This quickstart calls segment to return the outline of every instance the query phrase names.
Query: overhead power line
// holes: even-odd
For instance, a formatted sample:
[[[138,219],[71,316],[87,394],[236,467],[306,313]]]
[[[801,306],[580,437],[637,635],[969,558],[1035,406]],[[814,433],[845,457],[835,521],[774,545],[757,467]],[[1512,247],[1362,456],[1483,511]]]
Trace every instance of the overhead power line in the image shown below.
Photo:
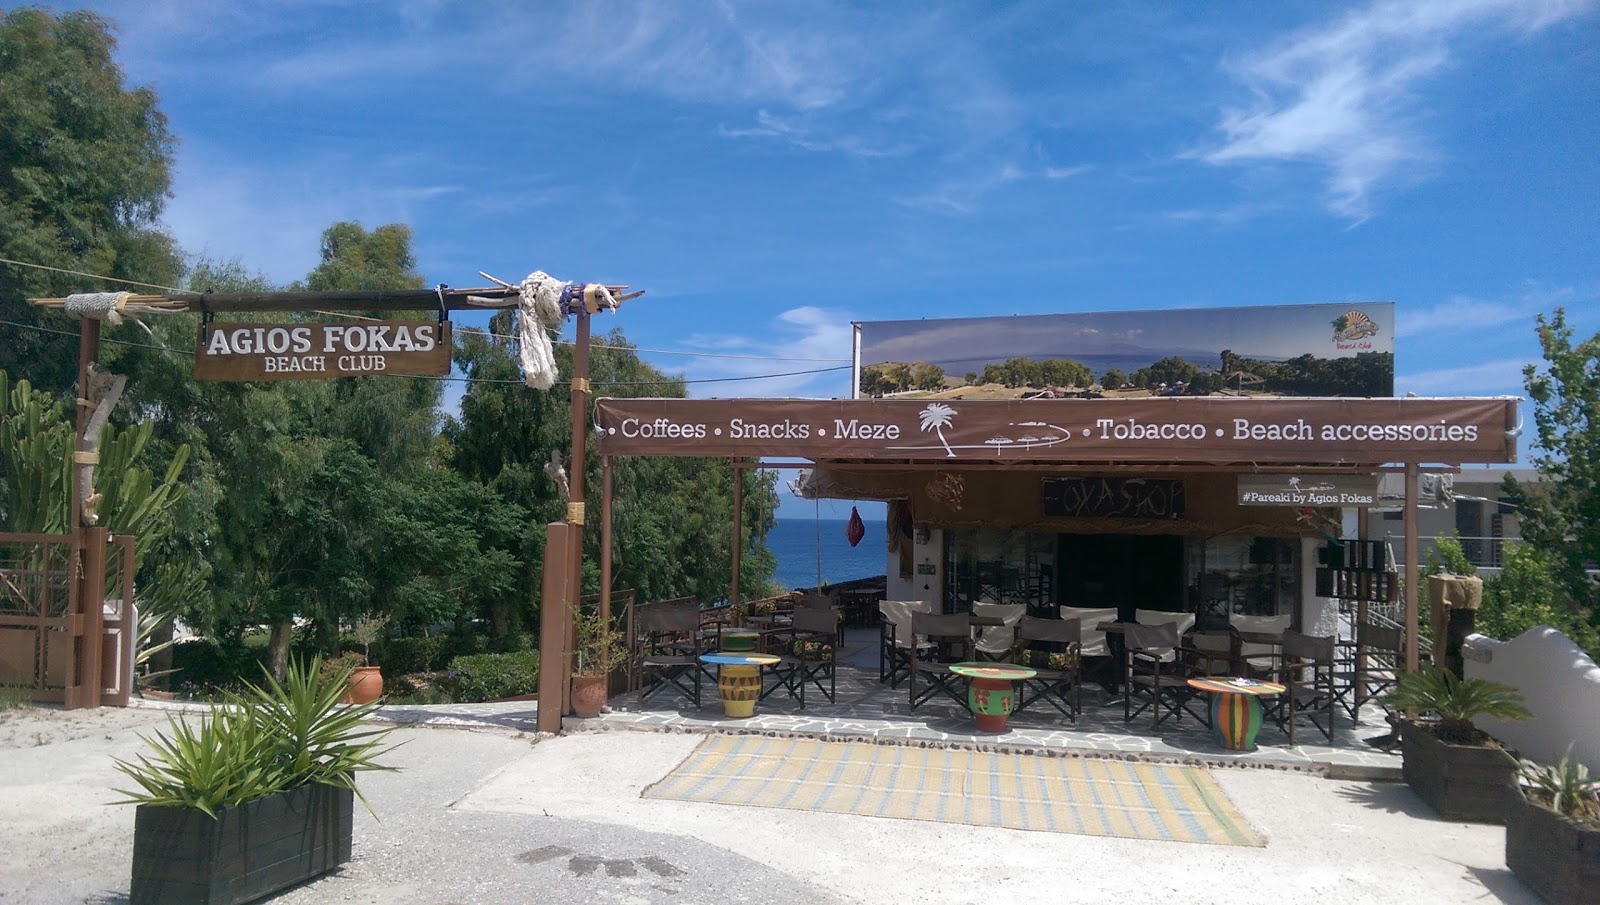
[[[591,348],[720,359],[806,362],[825,363],[851,361],[847,358],[823,358],[724,353],[684,350],[656,349],[633,346],[621,346],[602,343],[591,343]],[[4,258],[0,258],[1,263],[85,277],[109,282],[155,289],[176,294],[183,294],[183,290],[165,286]],[[350,313],[317,310],[312,313],[361,321],[378,321],[379,319]],[[501,339],[513,340],[517,337],[462,326],[456,333],[468,333]],[[557,340],[560,345],[572,345],[573,342]]]
[[[759,380],[816,374],[845,370],[849,370],[849,366],[840,366],[768,374],[728,377],[688,379],[669,378],[645,381],[593,381],[596,386],[639,386],[683,384],[702,384]],[[493,379],[431,375],[384,374],[367,376],[397,377],[455,382],[522,385],[523,381],[510,379]],[[102,337],[101,342],[105,343],[179,354],[193,357],[195,352],[185,349],[177,349],[145,343],[132,342]],[[77,338],[76,332],[5,320],[0,320],[0,325]],[[557,385],[569,385],[564,380]]]

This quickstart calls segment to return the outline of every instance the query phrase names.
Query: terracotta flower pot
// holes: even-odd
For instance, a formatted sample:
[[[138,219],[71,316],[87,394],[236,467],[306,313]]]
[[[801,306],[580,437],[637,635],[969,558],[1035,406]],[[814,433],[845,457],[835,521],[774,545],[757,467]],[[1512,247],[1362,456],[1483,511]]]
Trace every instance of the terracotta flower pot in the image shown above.
[[[571,696],[574,715],[580,718],[592,718],[599,715],[607,700],[607,675],[572,675],[572,683]]]
[[[383,679],[380,667],[374,666],[360,666],[354,668],[349,680],[346,692],[340,702],[348,704],[364,704],[378,700],[383,694]]]

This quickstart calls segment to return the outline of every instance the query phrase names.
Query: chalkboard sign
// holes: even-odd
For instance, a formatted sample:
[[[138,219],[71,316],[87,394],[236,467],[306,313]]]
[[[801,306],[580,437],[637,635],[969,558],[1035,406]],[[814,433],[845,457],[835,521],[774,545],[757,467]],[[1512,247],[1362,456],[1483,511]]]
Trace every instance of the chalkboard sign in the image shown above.
[[[1184,481],[1178,480],[1098,477],[1094,478],[1045,478],[1042,483],[1042,509],[1046,517],[1084,517],[1150,519],[1180,519],[1185,513]]]

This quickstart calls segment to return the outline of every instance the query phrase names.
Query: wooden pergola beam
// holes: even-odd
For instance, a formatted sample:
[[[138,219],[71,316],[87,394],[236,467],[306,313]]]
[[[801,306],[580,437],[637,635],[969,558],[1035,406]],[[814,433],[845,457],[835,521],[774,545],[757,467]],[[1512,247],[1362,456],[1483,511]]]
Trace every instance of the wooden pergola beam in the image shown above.
[[[180,313],[296,312],[326,310],[428,311],[492,310],[517,305],[519,290],[514,287],[493,286],[484,288],[457,289],[448,287],[411,290],[301,291],[235,293],[181,293],[162,295],[132,294],[124,301],[127,306],[153,311]],[[619,302],[638,297],[642,292],[627,292],[627,285],[606,286]],[[44,308],[61,309],[66,305],[66,298],[38,298],[31,303]]]

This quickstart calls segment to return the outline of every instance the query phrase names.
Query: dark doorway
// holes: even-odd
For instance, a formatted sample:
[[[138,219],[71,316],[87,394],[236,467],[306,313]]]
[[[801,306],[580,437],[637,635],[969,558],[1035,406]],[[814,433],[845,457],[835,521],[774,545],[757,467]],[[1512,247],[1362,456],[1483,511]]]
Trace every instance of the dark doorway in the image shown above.
[[[1089,607],[1118,606],[1120,620],[1133,621],[1135,609],[1183,611],[1183,542],[1181,537],[1165,535],[1062,534],[1058,536],[1058,603]]]

